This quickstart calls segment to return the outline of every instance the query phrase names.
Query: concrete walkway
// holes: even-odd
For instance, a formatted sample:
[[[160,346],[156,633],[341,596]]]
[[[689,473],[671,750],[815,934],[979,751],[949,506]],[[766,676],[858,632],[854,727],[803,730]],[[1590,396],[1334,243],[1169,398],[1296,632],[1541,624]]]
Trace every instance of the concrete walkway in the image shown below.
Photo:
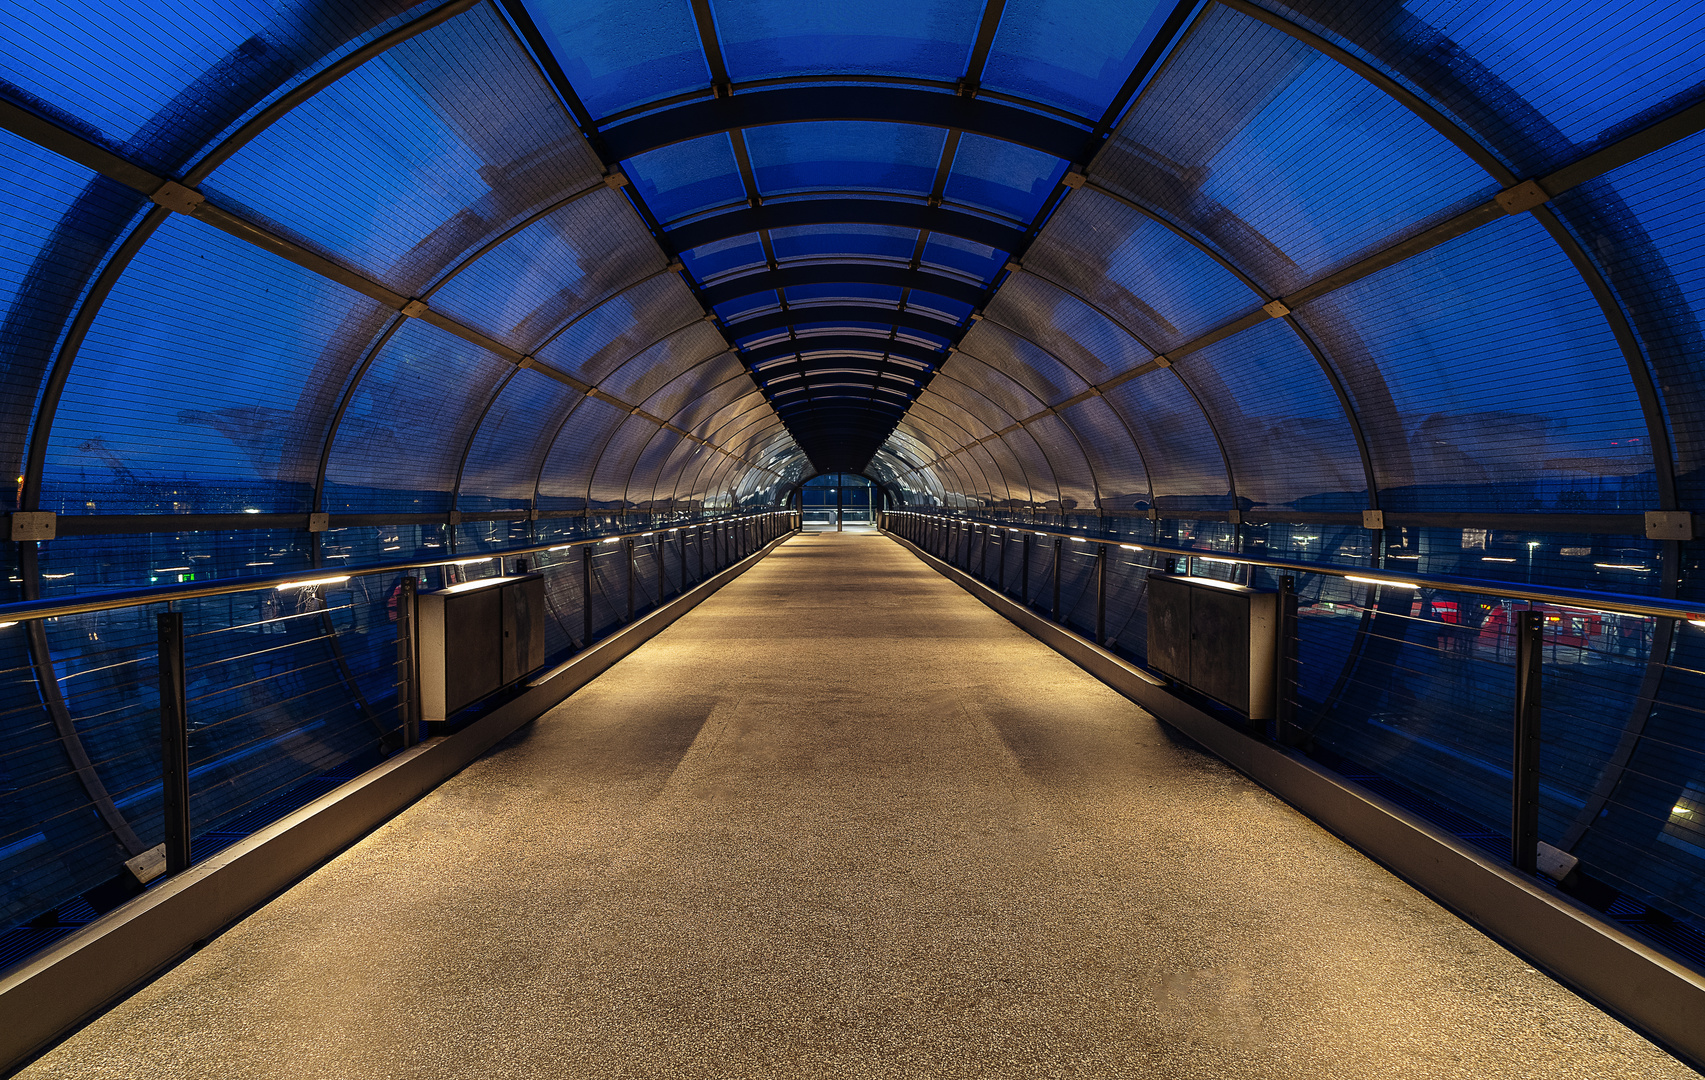
[[[527,730],[30,1067],[23,1076],[144,1078],[977,1077],[1351,1078],[1688,1077],[1695,1074],[1497,946],[991,612],[882,536],[828,533],[796,539]]]

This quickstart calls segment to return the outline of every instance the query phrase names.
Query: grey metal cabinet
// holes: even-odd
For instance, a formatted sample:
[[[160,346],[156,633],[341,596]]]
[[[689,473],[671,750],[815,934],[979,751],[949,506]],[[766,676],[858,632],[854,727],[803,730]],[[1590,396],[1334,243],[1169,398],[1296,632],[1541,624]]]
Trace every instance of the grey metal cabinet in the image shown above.
[[[427,720],[441,720],[538,670],[544,663],[544,595],[542,575],[535,573],[467,582],[419,594],[421,708]]]
[[[1153,573],[1149,575],[1148,620],[1148,665],[1155,670],[1255,720],[1273,719],[1275,708],[1278,593],[1208,579]]]

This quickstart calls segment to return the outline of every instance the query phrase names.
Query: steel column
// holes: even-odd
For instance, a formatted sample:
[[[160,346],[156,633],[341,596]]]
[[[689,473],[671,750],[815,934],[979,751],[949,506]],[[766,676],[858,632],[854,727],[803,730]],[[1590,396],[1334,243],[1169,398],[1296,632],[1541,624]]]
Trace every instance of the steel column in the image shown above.
[[[157,614],[158,680],[162,770],[162,793],[167,874],[178,874],[190,866],[190,822],[187,705],[184,647],[183,614],[177,610]]]
[[[1538,837],[1538,800],[1540,775],[1542,666],[1543,662],[1543,615],[1540,611],[1529,610],[1519,613],[1516,625],[1516,672],[1512,782],[1511,859],[1516,868],[1528,873],[1535,873]]]

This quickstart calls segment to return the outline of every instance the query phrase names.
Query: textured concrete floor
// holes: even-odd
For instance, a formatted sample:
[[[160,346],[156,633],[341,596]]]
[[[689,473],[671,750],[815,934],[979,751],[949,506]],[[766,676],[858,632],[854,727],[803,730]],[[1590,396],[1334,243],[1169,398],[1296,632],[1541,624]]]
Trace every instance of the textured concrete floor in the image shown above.
[[[24,1077],[996,1077],[1680,1077],[1696,1075],[1459,921],[1010,625],[881,536],[824,534],[795,540],[527,730],[33,1065]]]

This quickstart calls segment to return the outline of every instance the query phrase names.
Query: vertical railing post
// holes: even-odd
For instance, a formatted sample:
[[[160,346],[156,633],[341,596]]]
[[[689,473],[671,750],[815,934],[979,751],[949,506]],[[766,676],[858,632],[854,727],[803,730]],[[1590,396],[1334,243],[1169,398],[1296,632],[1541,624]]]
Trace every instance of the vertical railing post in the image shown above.
[[[626,556],[626,614],[627,622],[631,623],[635,617],[636,605],[636,539],[630,536],[626,538],[625,544]]]
[[[187,703],[182,611],[169,611],[157,614],[159,712],[161,741],[164,830],[167,874],[178,874],[190,866],[190,826]]]
[[[591,647],[593,632],[593,544],[582,545],[582,587],[583,609],[583,648]]]
[[[1108,566],[1108,545],[1102,544],[1097,546],[1096,565],[1096,588],[1095,643],[1103,646],[1106,641],[1106,617]]]
[[[1519,613],[1516,625],[1516,671],[1512,792],[1511,858],[1516,868],[1528,873],[1535,873],[1538,839],[1538,806],[1541,741],[1541,701],[1543,650],[1543,616],[1540,611],[1529,610]]]
[[[1001,541],[997,561],[998,589],[1003,595],[1007,595],[1005,584],[1005,574],[1006,552],[1011,533],[1003,530],[1001,534]]]
[[[835,490],[837,495],[836,512],[836,532],[843,532],[844,507],[844,485],[838,477]]]
[[[402,746],[406,748],[418,743],[420,716],[420,688],[417,629],[418,623],[418,578],[406,575],[399,584],[396,609],[397,619],[398,708]]]
[[[1275,690],[1275,737],[1282,745],[1293,746],[1300,742],[1296,721],[1296,690],[1298,671],[1299,650],[1297,614],[1298,607],[1294,576],[1282,575],[1279,580],[1277,627]]]
[[[980,550],[978,575],[980,580],[987,581],[987,574],[988,550],[990,543],[991,532],[989,524],[983,524],[982,529],[982,542]]]
[[[1052,593],[1051,614],[1054,621],[1064,624],[1064,620],[1060,609],[1061,599],[1060,595],[1061,587],[1061,564],[1063,560],[1062,537],[1055,536],[1054,541],[1054,554],[1051,578],[1051,589]]]
[[[686,528],[677,529],[679,568],[679,594],[684,595],[688,587],[687,550]]]
[[[1028,606],[1030,599],[1030,590],[1029,586],[1032,542],[1033,534],[1027,530],[1022,535],[1022,546],[1021,589],[1020,598],[1022,603]]]

